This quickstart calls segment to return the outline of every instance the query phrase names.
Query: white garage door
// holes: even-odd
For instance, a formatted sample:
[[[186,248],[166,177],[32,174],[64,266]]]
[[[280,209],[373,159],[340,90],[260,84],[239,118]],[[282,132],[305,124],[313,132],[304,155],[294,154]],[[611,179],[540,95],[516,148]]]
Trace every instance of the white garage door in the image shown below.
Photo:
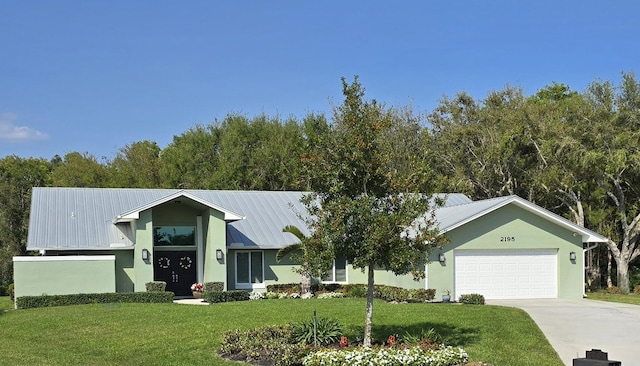
[[[557,298],[557,249],[515,250],[458,250],[454,251],[455,281],[455,296],[456,300],[461,294],[480,293],[487,299],[514,299],[537,298]]]

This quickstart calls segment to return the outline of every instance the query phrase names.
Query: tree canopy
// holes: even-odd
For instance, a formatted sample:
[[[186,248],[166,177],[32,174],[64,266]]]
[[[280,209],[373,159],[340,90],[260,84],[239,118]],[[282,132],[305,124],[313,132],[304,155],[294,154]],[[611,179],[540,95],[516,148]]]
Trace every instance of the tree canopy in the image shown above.
[[[367,298],[364,341],[365,346],[371,346],[374,280],[374,270],[378,268],[401,274],[411,273],[417,278],[423,277],[429,253],[442,242],[429,209],[429,192],[419,191],[422,187],[406,177],[411,174],[410,169],[398,169],[398,153],[387,140],[396,121],[391,110],[373,100],[364,100],[364,90],[356,78],[350,85],[343,79],[344,103],[335,109],[330,136],[309,155],[305,161],[318,176],[311,188],[313,192],[306,197],[305,202],[311,217],[309,223],[313,236],[306,244],[311,257],[320,259],[311,264],[318,275],[331,266],[329,262],[338,257],[344,258],[354,267],[367,272]]]

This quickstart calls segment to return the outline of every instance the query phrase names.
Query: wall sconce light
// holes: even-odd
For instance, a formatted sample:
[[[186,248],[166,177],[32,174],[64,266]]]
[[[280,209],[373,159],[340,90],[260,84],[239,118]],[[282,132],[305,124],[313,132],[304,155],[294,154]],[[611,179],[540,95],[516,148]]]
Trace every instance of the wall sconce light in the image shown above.
[[[577,257],[576,254],[577,253],[573,251],[571,252],[570,252],[569,256],[571,261],[575,261]]]
[[[223,258],[223,253],[221,249],[217,249],[216,252],[216,259],[218,260],[222,260]]]
[[[142,260],[146,261],[149,260],[149,251],[146,249],[142,249]]]
[[[442,264],[444,264],[446,259],[444,253],[440,253],[438,259],[438,261]]]

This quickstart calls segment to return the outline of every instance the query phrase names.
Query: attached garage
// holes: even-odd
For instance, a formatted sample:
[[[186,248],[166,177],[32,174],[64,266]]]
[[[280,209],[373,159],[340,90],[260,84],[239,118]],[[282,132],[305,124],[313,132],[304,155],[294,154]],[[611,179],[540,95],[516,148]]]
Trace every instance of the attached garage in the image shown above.
[[[517,196],[509,196],[442,207],[435,211],[441,235],[446,235],[449,242],[442,248],[431,253],[426,272],[425,288],[435,289],[437,298],[449,292],[456,301],[464,294],[481,294],[487,299],[582,298],[584,294],[584,251],[595,248],[594,243],[605,243],[608,239]]]
[[[455,286],[454,284],[456,298],[463,294],[480,293],[487,299],[517,299],[540,298],[557,298],[557,249],[514,249],[512,250],[454,250]]]

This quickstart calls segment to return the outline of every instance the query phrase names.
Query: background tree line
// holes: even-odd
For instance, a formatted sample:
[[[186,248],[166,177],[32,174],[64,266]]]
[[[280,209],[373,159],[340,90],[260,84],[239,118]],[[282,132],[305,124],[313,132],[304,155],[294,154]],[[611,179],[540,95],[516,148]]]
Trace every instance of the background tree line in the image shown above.
[[[564,84],[553,83],[530,95],[525,95],[522,89],[510,86],[488,93],[484,99],[476,99],[464,92],[442,99],[434,110],[427,114],[416,113],[409,107],[389,108],[391,125],[383,139],[389,152],[389,170],[405,181],[396,183],[428,187],[437,191],[465,193],[474,200],[516,194],[610,238],[608,245],[599,247],[589,259],[588,268],[593,286],[616,285],[625,291],[639,282],[634,265],[639,255],[640,218],[640,84],[633,73],[622,73],[620,82],[593,81],[584,92],[573,91]],[[310,160],[318,147],[331,140],[337,115],[308,114],[303,119],[259,116],[230,115],[209,125],[197,125],[177,136],[163,150],[154,141],[138,141],[121,148],[113,159],[99,159],[88,152],[73,152],[47,159],[6,156],[0,160],[0,291],[12,281],[12,256],[25,254],[31,189],[36,186],[165,188],[256,190],[309,190],[322,184],[323,177]]]

